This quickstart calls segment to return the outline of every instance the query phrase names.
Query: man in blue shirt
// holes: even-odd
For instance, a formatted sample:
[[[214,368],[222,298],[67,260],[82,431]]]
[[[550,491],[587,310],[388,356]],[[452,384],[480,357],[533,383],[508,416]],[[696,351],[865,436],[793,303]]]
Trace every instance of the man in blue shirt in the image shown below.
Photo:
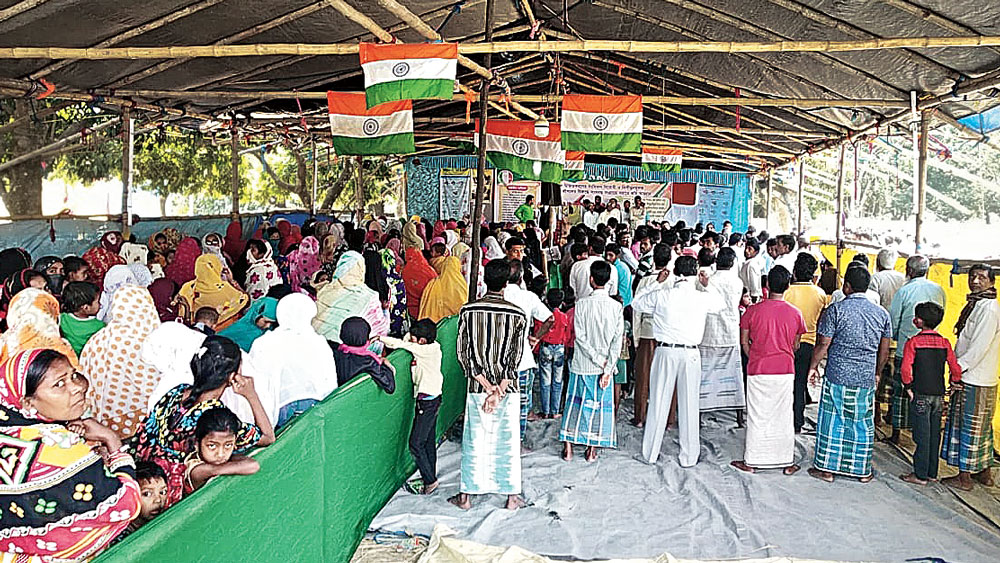
[[[901,379],[901,367],[904,347],[907,341],[920,330],[913,324],[914,311],[917,304],[924,302],[933,302],[944,308],[946,303],[946,295],[942,287],[926,277],[931,263],[925,256],[915,255],[908,258],[906,265],[906,274],[907,280],[894,295],[889,311],[896,348],[893,367],[892,386],[892,394],[889,411],[893,430],[889,439],[893,444],[898,444],[901,429],[910,427],[909,418],[909,400]]]

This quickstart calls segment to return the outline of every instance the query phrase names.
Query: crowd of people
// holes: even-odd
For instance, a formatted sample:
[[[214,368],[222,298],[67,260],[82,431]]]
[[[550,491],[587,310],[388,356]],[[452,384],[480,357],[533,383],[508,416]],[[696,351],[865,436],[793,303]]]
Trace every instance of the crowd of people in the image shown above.
[[[3,550],[58,560],[87,558],[173,505],[215,476],[252,474],[260,469],[248,451],[281,439],[277,432],[349,380],[367,373],[385,393],[394,393],[397,381],[385,352],[400,348],[412,352],[415,409],[409,447],[421,477],[407,486],[420,495],[438,490],[435,431],[443,381],[437,322],[458,315],[457,358],[468,380],[463,426],[461,484],[451,503],[466,510],[476,494],[506,494],[508,509],[521,508],[521,459],[528,425],[555,420],[566,462],[581,445],[586,462],[595,462],[601,449],[617,447],[616,425],[624,397],[633,396],[632,425],[644,429],[640,459],[655,464],[666,432],[677,427],[682,468],[699,463],[699,414],[732,409],[746,432],[745,450],[732,466],[750,472],[771,468],[796,473],[795,435],[805,428],[810,381],[822,381],[811,475],[828,482],[839,476],[871,480],[874,433],[885,403],[893,435],[912,427],[917,452],[908,482],[920,484],[936,479],[938,456],[961,472],[946,482],[963,489],[992,484],[992,421],[1000,356],[1000,309],[990,266],[969,269],[969,301],[959,318],[955,348],[935,330],[944,317],[944,290],[926,278],[928,259],[911,255],[904,273],[895,271],[896,253],[879,252],[873,274],[863,253],[856,255],[842,276],[801,238],[698,224],[649,222],[640,197],[625,207],[591,200],[554,222],[529,199],[517,211],[518,223],[483,223],[477,240],[468,221],[371,218],[358,224],[309,220],[300,226],[280,219],[245,237],[240,221],[198,239],[168,228],[142,241],[111,231],[80,256],[32,258],[19,247],[0,252],[0,421],[5,455],[0,490],[12,498],[0,525]],[[479,246],[481,263],[473,264],[473,246]]]

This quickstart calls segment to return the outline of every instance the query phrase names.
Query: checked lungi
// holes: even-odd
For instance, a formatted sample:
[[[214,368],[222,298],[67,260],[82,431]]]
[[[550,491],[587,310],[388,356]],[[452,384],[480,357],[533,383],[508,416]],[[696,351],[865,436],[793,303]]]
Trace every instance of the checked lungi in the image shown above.
[[[952,397],[942,439],[941,457],[949,465],[958,467],[960,471],[977,473],[992,466],[993,438],[992,419],[996,401],[997,387],[983,387],[965,383],[961,392],[955,393]]]
[[[824,381],[817,418],[814,467],[823,471],[859,478],[872,476],[872,452],[875,428],[874,413],[874,400],[876,392],[874,388],[851,387]]]
[[[617,446],[614,406],[614,385],[610,384],[602,389],[598,383],[602,375],[581,375],[570,372],[567,389],[566,402],[561,428],[558,439],[568,443],[605,448],[613,448]]]

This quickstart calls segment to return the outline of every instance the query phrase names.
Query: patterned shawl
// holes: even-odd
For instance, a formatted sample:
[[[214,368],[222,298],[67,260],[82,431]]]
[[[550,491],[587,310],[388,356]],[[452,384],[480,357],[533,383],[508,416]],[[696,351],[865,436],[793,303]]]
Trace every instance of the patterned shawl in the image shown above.
[[[7,318],[8,330],[0,336],[0,362],[6,361],[21,351],[32,349],[52,349],[64,354],[75,368],[79,368],[78,358],[71,346],[60,334],[58,321],[60,312],[58,301],[46,291],[34,288],[28,288],[15,295],[9,305]]]

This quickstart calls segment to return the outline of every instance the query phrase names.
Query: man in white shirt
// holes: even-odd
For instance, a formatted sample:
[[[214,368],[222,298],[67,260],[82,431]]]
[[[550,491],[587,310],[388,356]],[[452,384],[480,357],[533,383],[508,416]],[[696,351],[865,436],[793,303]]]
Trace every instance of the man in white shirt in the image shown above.
[[[598,223],[599,214],[595,209],[594,204],[588,200],[584,200],[583,203],[582,221],[585,226],[592,230],[596,230]]]
[[[708,315],[704,335],[700,344],[702,369],[700,412],[735,409],[742,410],[746,405],[740,348],[740,318],[739,307],[742,296],[743,285],[733,268],[735,261],[735,251],[728,247],[719,250],[716,260],[716,272],[709,277],[707,285],[697,285],[701,290],[716,293],[724,300],[726,307],[720,311]]]
[[[993,411],[995,407],[1000,359],[1000,311],[995,284],[995,274],[988,264],[972,266],[968,274],[969,293],[966,304],[955,327],[958,336],[954,351],[958,362],[962,369],[961,383],[953,384],[949,410],[943,434],[941,456],[948,465],[959,467],[959,475],[943,479],[943,483],[965,491],[972,490],[974,481],[988,487],[994,484],[991,469],[994,448],[992,427]]]
[[[795,260],[798,254],[796,240],[792,235],[786,234],[776,236],[776,250],[777,256],[775,259],[774,266],[784,266],[788,272],[792,272],[794,269]]]
[[[888,249],[884,249],[879,252],[876,261],[876,273],[872,275],[869,290],[874,291],[879,295],[879,303],[886,311],[890,309],[893,296],[906,281],[905,274],[894,269],[898,256],[896,251]]]
[[[740,272],[740,278],[744,286],[747,290],[753,302],[759,301],[763,297],[762,286],[762,278],[765,268],[765,259],[760,250],[760,245],[756,238],[750,238],[746,240],[744,250],[745,261],[742,266]]]
[[[572,459],[572,443],[586,446],[585,459],[589,462],[596,461],[598,448],[613,448],[617,445],[615,427],[615,395],[613,383],[624,335],[623,306],[610,296],[606,288],[613,269],[609,263],[597,261],[591,265],[591,284],[594,292],[576,303],[574,324],[575,342],[567,386],[566,405],[559,436],[564,445],[562,457],[567,461]]]
[[[606,248],[606,243],[604,239],[595,235],[590,237],[590,244],[589,257],[573,264],[571,269],[569,282],[578,300],[588,296],[593,290],[590,284],[590,268],[592,263],[596,261],[605,261],[604,256]],[[609,292],[612,296],[617,294],[618,276],[616,269],[612,268],[611,279],[608,284]]]
[[[653,330],[653,318],[651,313],[639,313],[635,311],[633,317],[633,339],[636,344],[634,407],[634,414],[631,424],[639,429],[645,426],[649,393],[650,371],[656,347],[656,342]],[[671,246],[662,243],[657,245],[652,249],[653,263],[656,271],[669,270],[672,256]],[[648,275],[640,279],[636,291],[641,291],[648,286],[655,284],[665,288],[672,280],[660,282],[656,275]],[[676,421],[676,404],[673,408],[668,419],[668,425]]]
[[[708,314],[723,310],[726,305],[717,293],[698,291],[696,287],[698,270],[697,260],[689,256],[680,256],[675,263],[674,272],[677,278],[672,287],[665,289],[659,284],[647,286],[635,296],[632,305],[635,312],[653,314],[653,330],[657,345],[650,376],[650,398],[643,440],[642,455],[648,463],[655,463],[660,452],[674,387],[677,386],[680,452],[679,459],[681,467],[692,467],[697,463],[699,455],[699,403],[701,372],[701,359],[698,348],[704,334]],[[669,272],[661,271],[657,279],[662,283],[667,280]]]
[[[620,223],[622,223],[624,219],[624,215],[619,207],[619,205],[616,198],[610,198],[608,202],[607,207],[599,216],[598,223],[607,225],[609,219],[614,218]]]
[[[537,295],[521,287],[523,283],[523,263],[519,261],[510,261],[511,274],[508,283],[503,292],[503,299],[519,307],[524,313],[528,321],[521,359],[517,368],[521,403],[520,419],[521,439],[523,443],[529,413],[531,409],[532,387],[535,369],[537,365],[534,354],[534,347],[538,340],[546,334],[551,329],[553,322],[553,317],[551,312],[542,302]],[[532,337],[532,328],[535,320],[542,323],[535,335]]]

